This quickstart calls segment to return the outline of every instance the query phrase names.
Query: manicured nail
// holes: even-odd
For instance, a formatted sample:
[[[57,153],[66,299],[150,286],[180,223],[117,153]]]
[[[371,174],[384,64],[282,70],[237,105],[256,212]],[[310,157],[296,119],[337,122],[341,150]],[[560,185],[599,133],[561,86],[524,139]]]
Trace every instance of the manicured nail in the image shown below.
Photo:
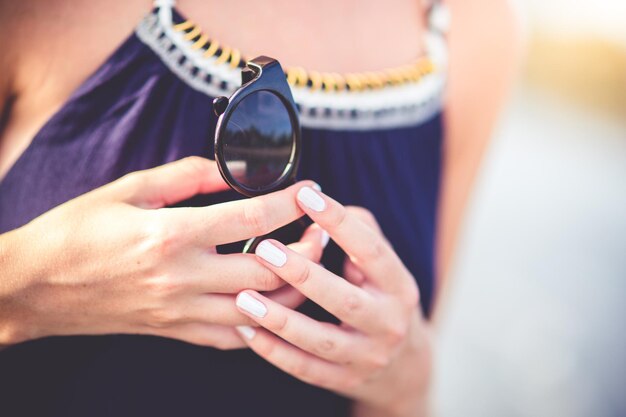
[[[321,212],[325,209],[326,205],[325,201],[313,189],[309,187],[303,187],[298,191],[297,196],[298,200],[307,207],[317,212]]]
[[[322,248],[325,248],[329,242],[330,238],[330,237],[327,231],[323,229],[320,230],[322,230],[321,243]]]
[[[238,295],[236,301],[236,305],[247,312],[255,316],[260,318],[264,317],[267,313],[267,308],[263,303],[251,296],[247,293],[243,292]]]
[[[256,332],[251,326],[242,325],[240,326],[236,326],[236,329],[245,339],[250,340],[255,336]]]
[[[312,189],[313,188],[319,192],[323,191],[322,190],[321,186],[317,183],[315,183],[312,185]]]
[[[287,257],[285,253],[277,247],[270,242],[266,240],[260,243],[255,250],[255,254],[266,261],[273,265],[277,267],[282,267],[286,263]]]

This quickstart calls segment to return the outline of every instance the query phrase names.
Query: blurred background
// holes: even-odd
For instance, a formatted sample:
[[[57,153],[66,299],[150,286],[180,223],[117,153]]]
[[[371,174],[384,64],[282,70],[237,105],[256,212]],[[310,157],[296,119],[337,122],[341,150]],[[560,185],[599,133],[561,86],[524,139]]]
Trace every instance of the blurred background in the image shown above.
[[[485,158],[470,205],[455,262],[451,291],[441,323],[439,355],[436,360],[435,409],[438,416],[488,417],[529,416],[626,416],[626,0],[511,0],[520,14],[526,51],[523,70]]]

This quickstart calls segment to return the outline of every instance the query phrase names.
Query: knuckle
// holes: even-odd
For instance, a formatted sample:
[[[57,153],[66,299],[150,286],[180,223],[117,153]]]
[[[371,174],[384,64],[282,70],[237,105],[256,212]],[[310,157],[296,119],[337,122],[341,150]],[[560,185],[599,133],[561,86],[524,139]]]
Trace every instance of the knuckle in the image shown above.
[[[391,362],[391,359],[389,355],[384,353],[375,353],[369,355],[367,359],[367,365],[369,369],[374,370],[380,370],[385,368],[389,366]]]
[[[418,287],[413,280],[406,290],[402,292],[402,300],[406,306],[409,311],[410,312],[419,307],[420,303],[420,292]]]
[[[189,156],[182,159],[183,162],[186,168],[194,172],[199,173],[205,171],[208,166],[208,160],[204,158],[197,156]]]
[[[179,241],[179,233],[172,227],[159,215],[155,215],[147,224],[143,233],[143,247],[145,252],[153,259],[158,260],[172,254]]]
[[[347,206],[346,208],[357,217],[368,224],[372,225],[377,224],[377,220],[371,211],[361,206]]]
[[[204,177],[210,166],[210,162],[206,159],[198,156],[188,156],[181,160],[180,168],[184,170],[185,174],[186,174],[192,177]]]
[[[148,324],[153,327],[158,328],[165,328],[174,325],[180,321],[181,315],[174,309],[166,307],[158,307],[150,310],[149,313]]]
[[[119,178],[116,182],[121,189],[125,190],[126,197],[131,199],[137,197],[142,191],[149,187],[150,180],[148,172],[142,171],[136,171],[126,174]]]
[[[362,256],[366,259],[379,259],[385,256],[388,249],[386,244],[383,240],[379,239],[374,239],[371,243],[365,246]]]
[[[301,269],[300,267],[296,273],[295,273],[292,281],[293,285],[297,287],[300,286],[304,285],[309,279],[310,278],[312,273],[311,268],[307,263],[303,263]]]
[[[319,355],[319,356],[323,356],[327,357],[327,356],[335,354],[338,350],[336,341],[330,337],[323,337],[315,344],[314,349],[315,353]]]
[[[146,279],[144,285],[144,290],[155,300],[166,300],[179,292],[181,285],[182,284],[168,274],[163,274]]]
[[[260,199],[251,199],[246,201],[246,203],[243,207],[240,221],[248,231],[249,230],[251,235],[258,236],[263,235],[270,231],[270,224],[268,216],[268,209],[266,204]]]
[[[340,317],[352,317],[360,315],[363,309],[365,303],[361,296],[354,294],[349,294],[345,299],[343,303],[340,308]]]
[[[142,185],[144,185],[147,180],[146,172],[142,171],[135,171],[126,174],[119,178],[119,183],[126,186],[135,187],[139,187]]]
[[[403,342],[406,338],[409,330],[408,325],[403,322],[402,324],[391,325],[387,327],[385,333],[388,344],[392,346],[396,346]]]
[[[280,315],[267,324],[268,328],[272,331],[279,334],[283,333],[286,329],[288,325],[289,319],[287,315]]]
[[[311,369],[310,361],[304,360],[296,360],[291,364],[289,365],[290,373],[306,379],[312,382],[312,376],[310,375]]]
[[[337,205],[333,210],[329,210],[326,221],[325,227],[331,229],[335,229],[342,225],[345,221],[348,215],[348,211],[345,207],[341,205]]]
[[[257,340],[257,345],[256,349],[261,356],[272,359],[276,356],[276,351],[277,345],[276,341],[272,340],[267,340],[259,339],[255,337]]]
[[[283,281],[274,273],[270,270],[266,268],[261,267],[255,277],[254,287],[253,289],[263,291],[269,291],[277,289],[281,287]]]

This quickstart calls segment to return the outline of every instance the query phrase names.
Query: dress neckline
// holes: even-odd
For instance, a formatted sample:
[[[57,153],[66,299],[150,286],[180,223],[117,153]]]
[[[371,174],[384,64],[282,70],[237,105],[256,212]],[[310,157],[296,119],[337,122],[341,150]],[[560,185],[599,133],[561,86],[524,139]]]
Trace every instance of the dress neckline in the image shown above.
[[[429,13],[429,29],[424,39],[425,48],[436,69],[413,82],[360,91],[325,91],[312,89],[307,86],[290,86],[300,114],[302,127],[335,130],[369,130],[397,128],[420,124],[428,120],[441,111],[447,76],[446,9],[437,1]],[[188,20],[177,9],[173,0],[157,0],[153,11],[145,17],[136,29],[136,36],[156,53],[167,67],[189,86],[211,97],[231,95],[240,85],[240,68],[214,55],[206,57],[203,48],[194,47],[200,34],[191,38],[185,30],[176,30],[176,25]]]

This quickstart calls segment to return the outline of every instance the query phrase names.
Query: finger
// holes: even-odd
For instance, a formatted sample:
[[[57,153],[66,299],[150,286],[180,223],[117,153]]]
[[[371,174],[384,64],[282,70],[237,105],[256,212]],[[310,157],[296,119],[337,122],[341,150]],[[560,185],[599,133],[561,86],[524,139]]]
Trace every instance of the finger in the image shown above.
[[[189,278],[188,293],[226,293],[230,294],[239,292],[244,289],[254,289],[260,291],[270,291],[278,289],[287,283],[272,271],[259,264],[254,255],[241,253],[223,254],[201,253],[199,262],[195,257],[192,261],[187,262],[181,275]]]
[[[363,348],[366,344],[364,338],[359,338],[356,332],[350,333],[334,324],[319,322],[301,313],[285,307],[256,292],[248,290],[239,293],[236,300],[238,308],[263,327],[294,345],[314,355],[330,361],[342,364],[349,364],[357,357],[363,356]]]
[[[186,297],[170,309],[158,313],[157,320],[162,320],[162,327],[168,327],[190,323],[195,323],[216,324],[226,326],[248,325],[255,324],[249,317],[239,311],[235,304],[235,296],[226,294],[203,294],[199,296]]]
[[[246,240],[253,237],[262,236],[302,217],[303,213],[295,202],[295,196],[299,185],[294,185],[285,189],[272,193],[248,199],[227,202],[205,207],[175,208],[162,209],[167,223],[178,229],[194,231],[193,238],[198,246],[206,248],[218,245]],[[298,183],[300,184],[314,185],[311,181]]]
[[[350,259],[351,258],[346,257],[344,263],[344,276],[348,281],[357,286],[361,287],[364,283],[366,279],[362,272],[360,270]]]
[[[341,278],[319,265],[309,261],[275,240],[265,240],[257,246],[255,253],[260,261],[275,273],[307,297],[338,318],[349,325],[364,331],[373,333],[386,330],[388,326],[389,314],[381,315],[378,306],[378,300],[371,294]]]
[[[350,211],[333,199],[307,186],[300,186],[297,196],[298,204],[315,222],[325,229],[337,244],[345,251],[366,277],[386,292],[397,294],[403,294],[416,291],[415,283],[411,275],[386,240],[375,230],[367,225]]]
[[[312,261],[318,263],[321,259],[324,250],[329,240],[329,236],[327,232],[323,230],[320,226],[314,223],[307,228],[299,241],[286,246]]]
[[[314,262],[319,262],[321,258],[323,250],[328,242],[328,234],[316,224],[313,224],[307,228],[299,242],[288,245],[288,247],[301,255]],[[264,294],[265,296],[282,305],[291,309],[295,309],[305,301],[306,297],[291,285],[287,285],[275,290]],[[273,272],[268,269],[269,272]]]
[[[306,299],[306,297],[296,289],[290,285],[286,285],[282,288],[263,294],[268,298],[286,307],[291,309],[295,309],[301,305]]]
[[[345,206],[346,210],[354,215],[364,223],[369,226],[381,235],[384,235],[382,230],[376,219],[372,213],[368,210],[362,207],[356,206]]]
[[[190,343],[203,346],[208,346],[223,350],[239,349],[247,347],[246,343],[242,340],[238,333],[233,327],[200,323],[188,323],[162,329],[157,333],[161,336],[181,340]]]
[[[346,387],[352,386],[352,376],[347,367],[332,363],[299,349],[262,328],[243,327],[237,328],[248,346],[260,356],[278,368],[304,382],[330,390],[339,391],[344,391]]]
[[[224,182],[214,161],[196,156],[192,156],[154,168],[132,173],[121,179],[119,185],[127,195],[124,201],[142,208],[161,208],[192,197],[197,194],[211,193],[228,189],[228,185]]]

